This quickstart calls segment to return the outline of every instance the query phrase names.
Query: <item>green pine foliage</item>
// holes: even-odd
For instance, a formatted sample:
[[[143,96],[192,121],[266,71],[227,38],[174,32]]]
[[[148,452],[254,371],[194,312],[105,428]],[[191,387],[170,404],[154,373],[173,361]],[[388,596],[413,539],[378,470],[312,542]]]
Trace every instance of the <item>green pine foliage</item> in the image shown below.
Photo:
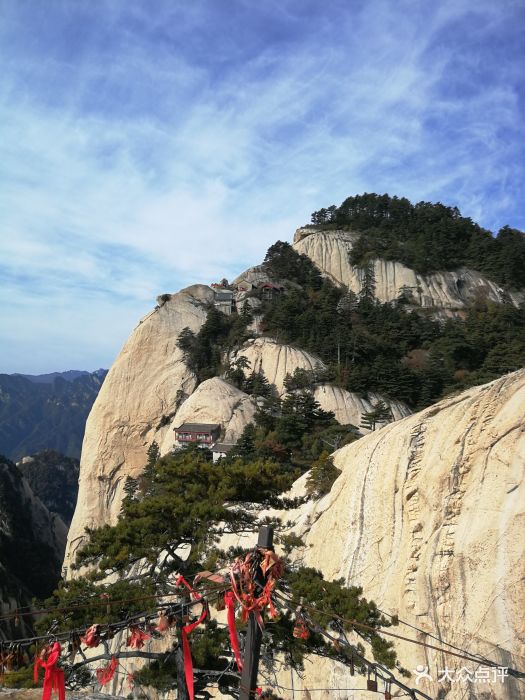
[[[32,689],[36,685],[33,680],[33,669],[32,665],[28,665],[17,670],[2,674],[2,687],[12,689]],[[38,683],[38,687],[43,686],[43,681],[41,678]],[[21,696],[13,694],[14,697]]]
[[[278,462],[282,469],[297,475],[309,470],[327,449],[333,451],[361,437],[357,426],[339,424],[332,413],[323,411],[311,391],[303,389],[294,391],[281,400],[275,396],[261,404],[256,415],[256,425],[247,424],[234,449],[221,463],[240,456],[246,459],[269,459]]]
[[[246,311],[240,314],[235,313],[230,316],[225,315],[213,305],[209,305],[206,320],[197,334],[185,327],[180,334],[176,345],[182,350],[187,367],[197,376],[199,383],[205,380],[218,375],[223,371],[222,360],[224,353],[229,351],[241,344],[248,337],[246,330],[251,321],[251,315]]]
[[[323,411],[310,390],[300,390],[287,395],[281,403],[281,414],[276,422],[275,431],[276,439],[287,448],[297,449],[302,446],[303,436],[317,429],[325,427],[334,421],[334,413]]]
[[[286,374],[283,384],[287,392],[298,390],[312,389],[317,382],[327,381],[331,378],[327,372],[320,366],[312,370],[299,367],[295,368],[293,374]]]
[[[269,248],[265,257],[263,264],[263,268],[269,276],[277,280],[287,280],[308,288],[319,289],[322,285],[322,278],[320,272],[306,255],[302,254],[297,254],[287,242],[278,241]]]
[[[375,430],[378,424],[383,424],[391,420],[392,420],[392,410],[382,401],[377,401],[369,411],[363,412],[361,419],[361,427],[373,431]]]
[[[363,291],[359,296],[336,287],[326,278],[317,288],[292,286],[266,306],[262,325],[266,333],[281,342],[305,349],[318,356],[328,367],[324,381],[329,381],[348,390],[365,395],[369,392],[377,392],[389,398],[404,401],[413,409],[425,407],[448,393],[491,380],[525,365],[525,308],[517,308],[510,304],[496,304],[480,297],[466,309],[465,318],[453,318],[445,322],[408,310],[405,298],[393,303],[380,303],[373,297],[374,279],[369,273]],[[286,259],[299,255],[289,246]],[[298,386],[291,377],[288,381],[290,387]]]
[[[326,581],[320,572],[312,568],[306,567],[301,567],[295,571],[290,572],[288,579],[292,596],[295,600],[300,600],[302,596],[307,600],[316,600],[315,608],[308,606],[308,613],[317,624],[324,628],[329,620],[326,611],[332,613],[332,620],[336,615],[348,621],[353,620],[373,628],[386,627],[392,625],[380,612],[374,602],[362,598],[362,588],[354,586],[346,587],[343,579],[332,581]],[[359,635],[371,644],[376,659],[381,658],[381,662],[390,668],[395,666],[396,655],[391,642],[386,642],[376,631],[363,631],[355,628]],[[353,629],[351,624],[345,622],[342,627],[349,632]]]
[[[351,253],[351,264],[362,266],[375,257],[398,261],[423,274],[466,266],[484,273],[496,282],[511,288],[523,288],[525,284],[525,233],[507,226],[503,227],[495,237],[470,219],[462,216],[457,207],[448,207],[440,203],[420,202],[414,205],[407,199],[369,193],[348,197],[339,207],[334,206],[312,213],[312,224],[319,226],[349,227],[361,234]]]
[[[217,626],[216,620],[207,621],[205,634],[197,633],[192,635],[191,650],[194,668],[198,669],[215,670],[224,672],[227,668],[229,660],[225,654],[229,644],[227,628]],[[134,673],[134,681],[137,687],[147,686],[163,692],[168,692],[176,686],[174,682],[181,670],[180,657],[176,654],[168,654],[163,658],[155,661]],[[201,691],[204,691],[209,678],[202,678],[197,672],[194,679],[196,695],[199,696]],[[226,673],[223,679],[219,680],[219,689],[223,688],[227,695],[232,681]]]
[[[124,578],[115,581],[111,584],[98,583],[95,574],[60,582],[52,595],[44,601],[43,607],[53,609],[52,613],[38,617],[35,627],[37,634],[45,635],[52,624],[56,632],[67,631],[73,629],[86,628],[95,623],[103,625],[120,621],[128,616],[137,615],[146,610],[155,611],[155,601],[146,599],[156,593],[154,582],[146,577],[141,577],[131,580]],[[108,596],[101,599],[101,595]]]
[[[240,457],[223,463],[220,470],[212,462],[208,451],[193,447],[188,447],[147,466],[142,477],[138,498],[124,502],[121,518],[115,526],[104,526],[95,530],[88,530],[90,541],[78,554],[77,565],[96,565],[103,576],[110,572],[124,574],[138,561],[147,562],[149,575],[162,586],[166,576],[173,571],[191,573],[209,550],[213,548],[222,534],[254,527],[258,524],[254,508],[281,504],[277,495],[288,489],[298,473],[283,469],[274,461],[257,459],[246,463]],[[163,550],[169,554],[170,560],[158,573],[158,558]],[[182,547],[191,547],[191,554],[184,562],[177,552]]]
[[[256,444],[256,428],[251,427],[240,442],[240,453],[221,462],[220,468],[212,463],[208,451],[191,446],[159,460],[157,446],[151,446],[143,476],[136,482],[129,481],[119,523],[88,531],[90,541],[78,554],[76,566],[89,565],[92,572],[87,576],[62,582],[46,605],[55,608],[53,615],[40,619],[39,630],[45,632],[53,620],[58,620],[58,630],[87,626],[95,622],[106,624],[135,614],[155,612],[155,602],[144,600],[145,596],[168,592],[173,581],[172,575],[182,573],[188,578],[204,568],[221,566],[230,560],[230,555],[217,549],[219,538],[226,533],[255,532],[259,524],[257,510],[267,507],[282,507],[288,505],[279,495],[288,489],[297,476],[297,470],[260,456]],[[326,582],[318,571],[293,566],[285,577],[291,596],[303,596],[309,604],[367,621],[375,630],[391,624],[379,616],[374,605],[362,598],[362,591],[354,587],[347,589],[339,582]],[[301,670],[305,654],[316,653],[336,658],[340,653],[316,633],[306,642],[295,639],[292,634],[294,621],[289,611],[284,611],[282,617],[271,625],[271,634],[264,637],[265,653],[283,653],[285,663]],[[237,682],[226,673],[230,663],[228,634],[213,621],[204,627],[197,628],[192,636],[192,653],[196,668],[226,671],[225,686]],[[181,674],[180,651],[169,651],[138,674],[136,682],[163,690],[176,687]],[[363,636],[372,644],[374,659],[393,667],[395,660],[392,645],[381,640],[378,632],[374,631]],[[327,420],[310,400],[301,395],[297,400],[297,406],[308,405],[309,420]],[[206,681],[196,672],[196,688],[204,687]],[[301,542],[289,535],[288,544],[295,547]],[[190,552],[188,557],[180,558],[181,547]]]
[[[242,385],[242,390],[255,398],[261,398],[270,400],[276,396],[275,388],[268,380],[262,372],[254,370],[246,377]]]
[[[318,499],[330,492],[333,484],[341,472],[334,464],[332,459],[327,451],[323,451],[317,460],[313,462],[311,469],[306,482],[306,489],[307,493],[316,499]]]

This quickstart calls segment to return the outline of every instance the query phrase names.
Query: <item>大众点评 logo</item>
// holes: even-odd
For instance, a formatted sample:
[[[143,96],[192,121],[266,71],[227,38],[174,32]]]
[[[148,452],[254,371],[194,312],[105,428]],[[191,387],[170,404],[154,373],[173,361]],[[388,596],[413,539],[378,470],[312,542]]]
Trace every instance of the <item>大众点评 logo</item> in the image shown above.
[[[508,676],[508,667],[494,667],[481,665],[474,669],[463,667],[459,669],[451,669],[447,667],[439,670],[435,676],[431,675],[428,666],[418,665],[414,670],[416,686],[422,681],[458,683],[495,683],[499,682],[503,683]]]

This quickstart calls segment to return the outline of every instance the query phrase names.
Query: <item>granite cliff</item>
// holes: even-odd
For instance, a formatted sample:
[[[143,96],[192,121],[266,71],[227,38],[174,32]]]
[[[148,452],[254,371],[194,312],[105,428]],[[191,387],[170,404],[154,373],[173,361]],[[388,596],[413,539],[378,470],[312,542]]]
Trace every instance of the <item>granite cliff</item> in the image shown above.
[[[503,665],[522,667],[524,631],[519,612],[525,602],[516,583],[523,564],[521,533],[524,518],[523,471],[525,447],[521,422],[525,403],[525,370],[447,399],[414,415],[400,402],[389,402],[394,422],[335,453],[335,465],[343,471],[328,495],[319,501],[310,501],[293,515],[296,531],[305,538],[302,562],[322,569],[326,576],[358,585],[386,611],[455,645],[481,653]],[[147,448],[155,439],[164,454],[173,448],[173,429],[183,422],[220,422],[224,440],[235,441],[256,412],[257,401],[218,376],[199,383],[187,366],[176,341],[184,327],[196,333],[206,320],[207,306],[215,300],[212,288],[198,284],[173,295],[161,295],[157,307],[138,324],[110,371],[88,419],[82,453],[79,498],[68,541],[65,564],[69,565],[84,540],[84,528],[117,521],[126,477],[138,475],[145,464]],[[497,303],[508,299],[499,287],[476,272],[465,270],[422,276],[397,263],[375,261],[376,295],[383,301],[395,300],[403,289],[410,288],[411,304],[444,315],[460,313],[479,294]],[[262,371],[281,396],[285,393],[284,378],[296,370],[324,369],[320,359],[308,351],[258,334],[256,326],[251,338],[224,357],[224,362],[247,358],[251,370]],[[345,230],[303,234],[299,230],[294,249],[307,254],[328,278],[359,293],[362,274],[347,263],[354,234]],[[359,425],[363,413],[383,397],[370,393],[367,398],[322,381],[315,386],[315,398],[343,424]],[[294,681],[299,689],[351,687],[344,668],[320,662]],[[435,674],[447,660],[409,644],[398,644],[400,662],[410,670],[423,663]],[[503,685],[471,685],[469,698],[525,698],[514,679]],[[424,688],[433,697],[460,700],[466,688],[451,684]],[[253,268],[238,279],[259,282],[268,280],[261,268]],[[304,475],[293,488],[296,495],[304,493]],[[426,635],[411,630],[409,635],[424,640]]]
[[[136,476],[144,466],[148,446],[155,440],[164,454],[173,446],[173,427],[185,421],[218,421],[225,427],[223,438],[234,441],[253,416],[255,405],[249,397],[217,378],[205,382],[196,389],[198,381],[186,364],[176,341],[184,327],[197,332],[206,319],[206,308],[214,299],[214,291],[206,285],[195,285],[176,293],[159,296],[157,307],[139,322],[108,374],[88,419],[82,452],[78,504],[69,534],[66,561],[68,567],[84,535],[84,528],[114,522],[118,516],[126,476]],[[447,272],[425,279],[397,263],[376,261],[376,294],[381,299],[395,299],[403,285],[412,287],[420,305],[448,312],[459,309],[476,294],[483,293],[498,301],[503,293],[495,284],[470,271],[465,271],[458,286],[459,273]],[[234,359],[242,355],[249,361],[252,370],[261,370],[282,396],[284,389],[284,377],[298,368],[310,370],[324,365],[319,358],[300,348],[280,343],[271,338],[258,336],[258,328],[252,327],[253,337],[229,358]],[[323,273],[339,284],[345,284],[360,291],[360,272],[351,267],[348,261],[348,253],[356,234],[346,231],[315,231],[300,228],[295,237],[295,249],[308,255]],[[315,394],[323,409],[335,412],[338,422],[359,425],[363,412],[382,396],[371,394],[366,399],[352,392],[326,384],[316,386]],[[237,281],[253,284],[269,280],[264,269],[259,267],[242,274]],[[395,420],[410,412],[401,402],[388,402]],[[239,308],[247,300],[258,301],[241,291],[237,293]]]
[[[78,502],[69,533],[65,564],[69,566],[70,561],[83,539],[85,526],[92,527],[108,522],[114,523],[118,515],[126,477],[137,475],[144,466],[147,449],[154,439],[161,444],[172,419],[182,401],[194,391],[196,380],[184,363],[182,354],[177,345],[177,338],[184,327],[197,331],[206,319],[206,304],[213,300],[213,291],[205,285],[194,285],[175,294],[159,297],[157,307],[141,320],[124,346],[108,374],[87,421],[81,461]]]
[[[183,423],[219,423],[222,427],[222,440],[229,443],[236,442],[245,426],[254,420],[256,404],[253,398],[217,376],[198,385],[195,376],[187,369],[176,341],[182,328],[187,327],[197,330],[206,318],[204,301],[213,293],[206,287],[191,287],[175,295],[145,318],[135,330],[111,369],[87,423],[81,466],[78,501],[68,539],[65,564],[68,568],[76,551],[84,540],[84,528],[114,522],[118,517],[126,476],[136,477],[144,467],[148,447],[155,439],[162,455],[170,452],[174,445],[174,429]],[[232,358],[246,357],[255,371],[262,371],[280,394],[285,394],[284,378],[298,368],[311,369],[323,366],[319,358],[293,347],[280,344],[270,338],[256,338],[246,343]],[[362,414],[383,397],[372,393],[367,399],[327,384],[318,384],[315,390],[315,396],[324,410],[333,411],[339,423],[360,426]],[[392,421],[411,413],[403,403],[384,399],[392,412]]]
[[[419,274],[399,262],[378,259],[373,262],[375,281],[375,294],[380,301],[387,302],[396,300],[405,287],[414,306],[432,309],[444,315],[458,312],[479,295],[501,304],[505,294],[501,287],[480,273],[466,268],[427,275]],[[306,254],[326,276],[338,285],[345,285],[358,294],[362,287],[364,271],[349,264],[349,253],[353,244],[360,234],[356,231],[336,230],[325,231],[303,228],[297,230],[294,237],[294,248],[300,253]],[[523,293],[510,293],[510,297],[515,306],[523,300]]]
[[[360,585],[385,613],[398,614],[401,621],[437,636],[437,640],[402,623],[396,633],[442,647],[445,642],[491,659],[501,665],[522,669],[525,656],[525,628],[522,612],[525,607],[523,535],[525,523],[525,496],[524,489],[525,435],[523,416],[525,408],[525,369],[446,399],[428,409],[391,424],[336,452],[333,461],[342,472],[326,497],[283,516],[295,521],[294,531],[304,538],[305,547],[299,554],[304,564],[320,568],[328,579],[343,578],[348,585]],[[504,683],[435,683],[441,669],[471,668],[473,678],[477,665],[417,645],[396,641],[399,659],[411,672],[419,665],[426,666],[435,682],[421,681],[419,687],[432,697],[459,700],[466,698],[518,700],[525,697],[525,686],[521,680],[507,678]],[[348,669],[334,664],[307,664],[305,678],[295,678],[296,688],[352,687]],[[305,475],[294,485],[293,495],[304,492]]]

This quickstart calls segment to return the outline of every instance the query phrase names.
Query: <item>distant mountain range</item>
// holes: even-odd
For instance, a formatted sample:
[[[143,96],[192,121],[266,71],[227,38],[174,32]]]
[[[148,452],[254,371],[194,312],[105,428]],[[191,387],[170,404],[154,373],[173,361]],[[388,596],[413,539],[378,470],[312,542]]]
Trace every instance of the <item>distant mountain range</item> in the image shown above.
[[[107,370],[103,369],[99,369],[91,373],[89,371],[81,370],[69,370],[61,372],[53,372],[45,374],[39,374],[39,375],[15,373],[9,376],[20,376],[26,378],[35,383],[52,383],[56,378],[61,378],[71,382],[80,377],[92,374],[104,378]]]
[[[94,372],[75,370],[40,375],[0,374],[0,453],[15,461],[27,455],[47,449],[55,450],[69,457],[79,458],[84,434],[86,419],[108,371],[100,369]]]

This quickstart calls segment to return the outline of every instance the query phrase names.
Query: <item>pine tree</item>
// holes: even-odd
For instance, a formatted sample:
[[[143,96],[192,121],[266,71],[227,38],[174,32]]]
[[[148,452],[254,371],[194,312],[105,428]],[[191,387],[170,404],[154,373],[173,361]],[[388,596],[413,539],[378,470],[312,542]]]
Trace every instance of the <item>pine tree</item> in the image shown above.
[[[285,507],[279,495],[289,488],[296,474],[273,461],[257,458],[248,461],[238,458],[225,460],[219,470],[198,447],[156,460],[154,472],[144,477],[139,486],[140,498],[126,503],[117,525],[88,530],[89,542],[80,552],[75,566],[92,566],[92,576],[64,582],[47,604],[67,608],[80,599],[88,602],[59,620],[59,631],[74,626],[85,626],[94,622],[103,623],[145,610],[141,596],[166,594],[170,589],[170,574],[175,573],[189,577],[206,567],[225,564],[230,558],[215,548],[222,534],[256,530],[259,525],[255,503],[259,509]],[[350,619],[363,620],[375,630],[362,634],[372,646],[375,659],[392,667],[396,664],[392,645],[383,641],[375,628],[389,625],[374,605],[361,597],[362,590],[354,587],[345,588],[342,582],[326,582],[318,571],[295,565],[285,575],[291,596]],[[315,633],[307,640],[297,640],[292,635],[293,621],[290,613],[284,609],[281,619],[272,623],[272,633],[263,639],[265,657],[278,651],[293,660],[294,667],[301,671],[304,655],[314,654],[331,657],[337,655],[332,646]],[[227,633],[212,622],[210,627],[196,629],[192,637],[192,654],[195,660],[196,687],[205,688],[209,668],[227,672],[232,657]],[[173,650],[158,653],[158,661],[140,673],[140,682],[157,687],[176,687],[182,680],[173,661]],[[317,467],[320,475],[314,492],[319,494],[329,488],[335,470],[325,452]],[[109,608],[97,606],[100,590],[112,600],[123,600],[125,604]],[[49,616],[39,622],[44,633],[51,621]],[[140,563],[141,576],[127,579]],[[150,449],[150,467],[157,452],[152,445]],[[94,600],[94,610],[89,607],[89,600]],[[326,627],[326,619],[317,622]]]
[[[376,284],[374,262],[370,260],[363,268],[362,285],[359,294],[360,308],[367,308],[371,306],[375,303],[375,296]]]
[[[255,446],[256,434],[255,426],[251,423],[248,423],[245,427],[230,456],[237,456],[247,460],[251,459],[255,456],[256,452]]]
[[[387,406],[381,399],[375,404],[373,404],[371,410],[363,412],[361,418],[361,427],[373,431],[375,430],[377,425],[381,423],[385,423],[392,419],[392,412],[389,406]]]
[[[250,362],[245,356],[241,355],[232,361],[225,374],[225,378],[240,389],[244,389],[246,378],[244,370],[250,368]]]
[[[306,482],[306,489],[307,493],[317,499],[329,493],[334,482],[341,472],[334,464],[328,452],[323,451],[317,460],[313,462],[311,469]]]
[[[124,512],[125,506],[135,500],[136,496],[139,486],[139,480],[128,475],[125,482],[124,489],[123,488],[125,495],[121,507],[121,514]]]
[[[261,370],[257,371],[254,370],[246,379],[243,386],[245,392],[255,397],[262,397],[269,398],[275,395],[275,387],[270,383]]]

